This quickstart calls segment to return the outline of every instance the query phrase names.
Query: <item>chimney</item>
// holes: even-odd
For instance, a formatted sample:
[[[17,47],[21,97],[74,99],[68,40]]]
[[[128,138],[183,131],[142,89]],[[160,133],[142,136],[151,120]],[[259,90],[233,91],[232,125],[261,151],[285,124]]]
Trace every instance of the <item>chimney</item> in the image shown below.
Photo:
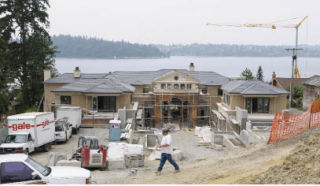
[[[44,69],[44,81],[49,80],[51,77],[51,71],[48,69]]]
[[[189,67],[189,71],[195,71],[195,68],[194,63],[190,63]]]
[[[277,73],[273,72],[272,77],[273,80],[276,79],[276,74]]]
[[[74,74],[74,78],[80,78],[81,74],[79,67],[75,67]]]

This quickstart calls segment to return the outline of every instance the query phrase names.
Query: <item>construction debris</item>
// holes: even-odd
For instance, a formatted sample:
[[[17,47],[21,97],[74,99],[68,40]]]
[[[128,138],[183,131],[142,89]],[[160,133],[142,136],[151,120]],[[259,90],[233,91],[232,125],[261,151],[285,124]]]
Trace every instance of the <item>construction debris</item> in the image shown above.
[[[58,152],[50,152],[48,157],[48,161],[47,166],[56,166],[57,162],[61,160],[67,160],[67,155],[66,153]]]
[[[128,168],[132,168],[143,167],[144,165],[144,155],[125,155],[125,166]]]
[[[57,160],[56,166],[68,166],[77,167],[81,167],[81,162],[76,160],[59,160],[58,162]]]

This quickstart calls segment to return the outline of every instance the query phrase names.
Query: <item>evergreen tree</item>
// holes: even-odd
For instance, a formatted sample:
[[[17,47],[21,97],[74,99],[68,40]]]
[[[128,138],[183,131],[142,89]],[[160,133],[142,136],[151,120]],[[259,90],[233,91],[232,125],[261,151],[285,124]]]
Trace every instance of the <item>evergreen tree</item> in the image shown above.
[[[0,10],[1,24],[4,24],[4,31],[7,37],[11,37],[8,40],[9,50],[11,54],[10,62],[11,70],[14,73],[15,80],[20,84],[20,93],[17,97],[19,103],[20,103],[18,112],[22,112],[31,107],[36,108],[40,101],[43,94],[43,69],[54,69],[54,61],[55,47],[52,46],[52,42],[50,36],[46,30],[49,26],[48,15],[46,11],[49,6],[48,0],[2,0],[0,3]]]
[[[8,54],[7,52],[8,50],[6,42],[4,41],[2,36],[0,36],[0,117],[1,115],[2,114],[6,114],[8,110],[9,104],[9,89],[8,84],[10,83],[9,74],[9,67]]]
[[[263,81],[264,79],[263,71],[261,66],[259,66],[258,69],[256,77],[257,77],[257,80]]]
[[[243,77],[245,77],[246,80],[250,80],[254,79],[253,75],[251,70],[247,68],[244,69],[246,70],[243,70],[240,76]]]

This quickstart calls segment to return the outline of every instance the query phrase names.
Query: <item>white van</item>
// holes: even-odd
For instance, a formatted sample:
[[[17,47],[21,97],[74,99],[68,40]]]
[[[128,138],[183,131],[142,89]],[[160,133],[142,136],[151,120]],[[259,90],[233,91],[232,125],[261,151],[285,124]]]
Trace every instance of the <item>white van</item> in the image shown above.
[[[72,124],[73,132],[76,133],[77,133],[79,129],[81,124],[82,114],[82,110],[80,107],[72,106],[61,106],[56,109],[56,118],[57,120],[62,118],[67,117],[69,122]]]
[[[30,153],[34,151],[38,148],[40,148],[45,151],[47,151],[51,148],[51,144],[55,141],[55,127],[54,114],[50,112],[32,112],[30,113],[26,113],[9,116],[7,119],[8,127],[8,135],[5,140],[0,146],[0,153],[14,153],[19,152]]]
[[[67,142],[72,136],[72,124],[70,124],[67,117],[64,118],[56,120],[55,125],[55,141],[58,142]]]

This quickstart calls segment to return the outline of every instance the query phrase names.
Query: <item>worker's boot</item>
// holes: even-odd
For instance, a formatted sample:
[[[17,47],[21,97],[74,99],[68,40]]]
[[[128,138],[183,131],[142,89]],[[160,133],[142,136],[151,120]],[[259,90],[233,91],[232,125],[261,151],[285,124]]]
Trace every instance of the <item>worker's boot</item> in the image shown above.
[[[176,169],[174,173],[179,173],[180,171],[180,169],[177,170]]]
[[[161,171],[155,171],[155,173],[158,177],[159,176],[161,175]]]

